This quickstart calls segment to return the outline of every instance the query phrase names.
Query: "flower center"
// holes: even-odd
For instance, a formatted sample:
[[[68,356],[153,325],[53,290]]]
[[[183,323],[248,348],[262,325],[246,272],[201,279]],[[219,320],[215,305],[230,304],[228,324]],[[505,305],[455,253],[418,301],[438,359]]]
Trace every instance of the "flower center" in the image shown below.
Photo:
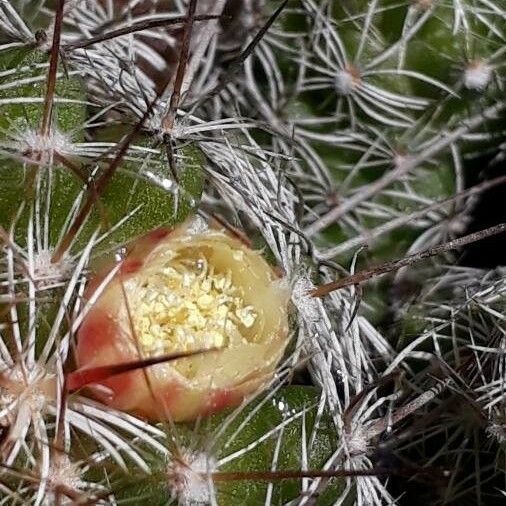
[[[138,341],[147,356],[151,356],[180,351],[190,351],[212,347],[220,347],[245,340],[244,331],[252,327],[257,319],[257,314],[252,306],[245,303],[241,289],[233,284],[231,271],[216,272],[202,253],[197,253],[192,257],[185,254],[184,258],[176,253],[162,264],[161,268],[149,273],[135,292],[133,323]]]

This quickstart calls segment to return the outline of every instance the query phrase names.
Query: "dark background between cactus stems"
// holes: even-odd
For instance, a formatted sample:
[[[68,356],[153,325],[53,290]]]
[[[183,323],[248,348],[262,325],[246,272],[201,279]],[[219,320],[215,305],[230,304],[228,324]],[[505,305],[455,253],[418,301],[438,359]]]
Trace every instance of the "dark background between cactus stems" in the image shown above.
[[[506,222],[506,189],[503,185],[485,192],[480,196],[471,215],[471,219],[466,229],[467,232],[474,232],[497,224]],[[464,247],[458,262],[460,265],[486,269],[492,269],[506,265],[506,238],[504,234],[500,236],[494,237]],[[465,162],[466,185],[469,187],[481,180],[500,176],[506,174],[506,158],[504,158],[504,147],[499,146],[482,155],[471,158]],[[444,494],[444,487],[436,483],[422,483],[393,476],[391,484],[395,496],[403,497],[401,504],[410,505],[421,505],[430,504],[439,493]],[[397,459],[390,454],[383,454],[379,449],[378,456],[378,462],[384,465],[403,465]],[[429,444],[428,454],[437,451],[440,446],[445,443],[446,436],[440,440],[436,440]],[[482,504],[489,506],[502,505],[504,500],[497,498],[490,498]],[[498,476],[492,482],[497,487],[501,487],[502,478]],[[491,455],[488,464],[493,465],[496,457]],[[474,499],[469,499],[469,505],[474,504]],[[455,407],[449,406],[450,411],[454,409],[458,411]]]
[[[236,448],[240,448],[286,420],[287,412],[308,409],[306,432],[311,430],[320,393],[309,385],[313,382],[305,369],[296,374],[293,382],[304,385],[283,388],[278,396],[255,416],[235,442]],[[155,479],[132,471],[126,476],[119,472],[114,463],[106,462],[102,468],[93,468],[89,475],[91,479],[102,480],[104,468],[111,477],[111,488],[129,504],[163,504],[168,494],[165,479],[166,463],[157,459],[157,455],[149,455],[150,463],[155,472]],[[506,140],[499,138],[482,152],[477,149],[463,161],[467,187],[471,186],[482,179],[505,174],[505,163],[501,158],[504,148],[496,147]],[[396,477],[394,472],[388,485],[393,496],[400,497],[399,504],[433,504],[444,494],[444,483],[429,480],[419,481]],[[481,195],[471,215],[470,223],[458,230],[461,234],[505,221],[506,199],[504,185]],[[458,264],[483,268],[492,268],[505,264],[505,237],[501,236],[466,247],[458,257]],[[388,300],[392,306],[399,303],[399,298],[411,303],[424,286],[424,267],[414,266],[411,277],[400,283],[392,283],[392,276],[388,276],[369,291]],[[266,483],[230,482],[218,487],[218,498],[225,504],[259,504],[266,491]],[[400,457],[390,450],[392,440],[383,435],[370,450],[372,462],[379,467],[403,468],[405,456],[416,462],[420,458],[419,449],[404,452]],[[281,442],[281,467],[291,469],[299,463],[299,447],[302,431],[299,418],[288,424]],[[409,316],[409,308],[403,311],[386,307],[375,316],[378,327],[395,342]],[[322,415],[317,433],[318,450],[310,459],[311,465],[320,466],[335,448],[328,409]],[[268,470],[274,451],[275,441],[270,441],[225,470],[253,470],[257,464],[259,470]],[[137,235],[145,226],[149,228],[159,225],[163,219],[155,213],[149,213],[111,239],[108,249]],[[384,259],[396,251],[401,253],[404,246],[396,244],[412,240],[406,232],[406,237],[390,236],[379,252],[373,252],[359,259],[360,266],[376,259]],[[107,201],[118,217],[125,211],[117,207],[123,204],[122,196],[129,188],[128,174],[117,178],[111,186]],[[273,505],[296,498],[299,482],[287,481],[274,486]],[[321,113],[328,105],[328,91],[307,95],[298,106]],[[27,118],[35,127],[40,117],[40,107],[31,107],[26,111],[13,107],[5,117],[11,122]],[[383,15],[379,24],[386,37],[392,40],[398,35],[400,18]],[[462,413],[456,399],[442,395],[442,404],[447,403],[445,414],[459,418],[472,417],[472,412]],[[331,504],[342,489],[342,480],[333,480],[317,504]],[[200,171],[189,170],[188,192],[196,196],[200,195],[203,183]],[[70,125],[83,120],[83,111],[66,115],[67,111],[59,107],[56,114],[61,126]],[[233,31],[230,44],[226,44],[222,56],[225,61],[238,51],[241,41],[236,41],[238,28]],[[113,132],[86,132],[90,139],[107,138],[118,140],[122,131],[118,126]],[[423,459],[436,453],[445,438],[441,437],[428,440]],[[190,445],[201,435],[192,427],[180,426],[181,438],[187,440]],[[3,185],[0,205],[12,206],[11,200],[20,198]],[[206,424],[203,437],[223,420],[227,413],[209,418]],[[431,63],[423,61],[423,52],[418,45],[409,57],[424,67],[430,67]],[[494,465],[503,466],[505,462],[495,461],[496,455],[483,452],[482,466]],[[489,481],[487,487],[505,488],[499,475]],[[354,8],[366,8],[366,0],[342,3]],[[413,87],[422,93],[430,94],[434,91],[422,83]],[[75,193],[64,192],[70,201],[58,201],[67,210]],[[4,212],[0,218],[2,225],[9,225],[11,213]],[[173,205],[160,195],[153,208],[165,202],[166,210]],[[357,43],[353,33],[345,31],[344,35],[352,46]],[[421,34],[424,44],[433,34],[428,27]],[[397,91],[408,85],[400,80],[390,85]],[[439,60],[435,66],[435,73],[444,73],[444,65]],[[484,506],[496,504],[497,498],[489,499],[487,495],[483,500]],[[322,156],[332,157],[335,153],[322,147]],[[19,94],[34,93],[34,89],[15,89]],[[1,167],[6,176],[11,176],[11,165]],[[191,210],[188,205],[175,220],[179,220]],[[438,31],[435,38],[440,41],[449,35]],[[75,88],[61,91],[69,96],[76,92]],[[479,426],[481,441],[487,441],[483,429]],[[236,425],[224,434],[224,444]],[[153,198],[152,190],[147,187],[145,197]],[[341,5],[336,4],[336,18],[340,17]],[[240,418],[247,417],[250,407],[241,412]],[[233,16],[237,15],[237,6],[228,10]],[[390,393],[392,387],[388,385],[383,388],[385,393]],[[170,62],[173,66],[178,59],[176,53]],[[92,448],[93,443],[83,438],[85,450],[88,442]],[[464,497],[471,504],[475,495]],[[438,21],[431,23],[435,34]],[[57,84],[63,87],[69,82],[63,80]],[[474,472],[470,464],[463,471]],[[453,465],[453,460],[448,457],[447,465]],[[61,226],[56,216],[55,227]],[[36,93],[44,92],[41,85]],[[462,504],[458,500],[448,504]],[[230,31],[235,27],[231,21]],[[196,164],[203,163],[197,158]],[[133,207],[137,202],[129,202]]]
[[[503,185],[482,193],[472,214],[472,219],[467,229],[470,233],[487,227],[506,222],[506,189]],[[464,265],[481,268],[492,268],[506,265],[506,237],[503,235],[486,239],[478,243],[468,245],[464,250],[460,263]],[[475,184],[481,176],[488,178],[496,177],[506,174],[506,159],[504,147],[478,157],[466,161],[466,180],[468,186]]]

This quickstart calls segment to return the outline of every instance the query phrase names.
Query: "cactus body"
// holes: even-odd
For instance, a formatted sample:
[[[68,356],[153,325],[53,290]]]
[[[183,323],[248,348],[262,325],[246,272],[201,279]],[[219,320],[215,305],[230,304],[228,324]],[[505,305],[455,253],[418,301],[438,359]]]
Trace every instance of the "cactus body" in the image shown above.
[[[495,0],[347,0],[235,1],[177,0],[1,0],[0,13],[0,497],[15,504],[305,504],[490,504],[504,496],[504,445],[506,440],[504,396],[505,275],[502,268],[486,271],[457,265],[461,244],[416,256],[466,234],[476,205],[487,188],[504,188],[504,172],[471,186],[466,172],[473,159],[489,159],[496,170],[504,161],[505,63],[506,12]],[[396,264],[385,278],[370,275],[319,298],[315,288],[374,264],[406,255],[413,260]],[[179,296],[177,308],[164,307]]]

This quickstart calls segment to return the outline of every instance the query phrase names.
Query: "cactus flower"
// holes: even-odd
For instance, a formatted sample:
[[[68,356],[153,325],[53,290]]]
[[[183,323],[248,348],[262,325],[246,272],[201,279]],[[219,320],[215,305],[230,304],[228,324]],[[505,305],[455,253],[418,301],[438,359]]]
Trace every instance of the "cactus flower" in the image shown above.
[[[247,395],[257,390],[270,379],[288,341],[287,307],[288,291],[265,259],[242,240],[222,229],[198,226],[198,220],[192,220],[174,229],[157,229],[139,238],[132,243],[117,273],[98,297],[83,321],[78,333],[77,360],[79,371],[176,353],[197,351],[213,348],[217,350],[111,376],[89,386],[93,395],[110,406],[154,420],[171,419],[175,421],[190,420],[239,403]],[[105,276],[98,275],[91,279],[87,297],[91,296]]]

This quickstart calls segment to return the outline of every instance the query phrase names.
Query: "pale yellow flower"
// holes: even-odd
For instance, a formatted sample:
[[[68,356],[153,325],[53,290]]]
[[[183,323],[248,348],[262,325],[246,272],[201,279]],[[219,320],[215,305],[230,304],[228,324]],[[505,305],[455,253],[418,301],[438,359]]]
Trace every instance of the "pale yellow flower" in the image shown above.
[[[111,377],[92,388],[94,395],[115,408],[139,414],[154,419],[188,420],[239,403],[246,396],[262,387],[271,377],[285,349],[288,339],[287,307],[288,289],[265,259],[242,240],[220,228],[198,228],[190,221],[173,230],[159,229],[145,235],[133,242],[119,272],[94,304],[80,328],[78,335],[77,360],[81,369],[115,364],[179,352],[219,349],[211,352],[160,364]],[[97,275],[90,283],[89,295],[102,277]]]

